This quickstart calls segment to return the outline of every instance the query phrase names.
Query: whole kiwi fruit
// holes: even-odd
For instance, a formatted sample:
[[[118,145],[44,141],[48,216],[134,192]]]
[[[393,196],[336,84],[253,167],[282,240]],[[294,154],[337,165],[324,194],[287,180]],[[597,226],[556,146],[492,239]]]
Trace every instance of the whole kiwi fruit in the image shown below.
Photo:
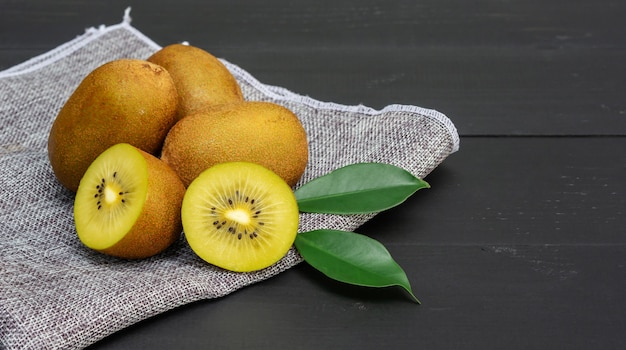
[[[178,117],[181,118],[198,112],[206,108],[210,108],[216,105],[233,103],[243,101],[243,95],[239,85],[234,77],[221,61],[208,52],[198,47],[181,44],[172,44],[161,48],[146,60],[162,66],[170,73],[176,85],[179,94]]]
[[[134,59],[119,59],[101,65],[86,76],[65,103],[55,119],[50,131],[48,141],[48,156],[55,175],[60,183],[70,190],[75,192],[84,173],[96,157],[109,147],[118,143],[128,143],[151,154],[159,154],[164,138],[171,127],[175,124],[178,99],[176,88],[168,72],[162,67],[144,60]]]
[[[154,156],[126,143],[120,143],[109,148],[99,155],[88,168],[80,182],[74,203],[74,218],[78,237],[85,246],[105,254],[128,259],[138,259],[153,256],[163,251],[181,236],[182,224],[180,214],[185,188],[175,172],[163,162]]]
[[[290,186],[294,186],[300,179],[308,163],[308,144],[306,132],[297,116],[287,108],[272,102],[247,101],[237,104],[233,104],[192,115],[177,122],[167,135],[163,145],[161,159],[171,166],[179,175],[186,187],[204,170],[219,163],[240,161],[256,163],[268,168],[286,181]]]

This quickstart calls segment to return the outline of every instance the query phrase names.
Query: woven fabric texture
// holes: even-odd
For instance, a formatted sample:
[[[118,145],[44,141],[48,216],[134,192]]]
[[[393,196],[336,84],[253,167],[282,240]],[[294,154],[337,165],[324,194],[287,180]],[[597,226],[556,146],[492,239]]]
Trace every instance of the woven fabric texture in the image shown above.
[[[77,239],[72,218],[73,196],[55,180],[47,156],[47,137],[54,118],[64,103],[85,76],[97,66],[117,58],[145,58],[159,49],[158,45],[125,21],[116,25],[89,29],[75,39],[49,52],[0,73],[0,262],[0,349],[65,349],[82,348],[134,323],[190,302],[223,296],[245,286],[265,280],[301,262],[294,248],[276,265],[261,271],[250,273],[233,273],[216,268],[198,259],[187,246],[183,236],[170,248],[160,255],[140,261],[126,261],[109,257],[86,249]],[[264,85],[238,66],[223,61],[238,80],[247,99],[271,101],[284,105],[294,111],[301,119],[310,139],[310,163],[302,179],[302,183],[344,165],[359,162],[382,162],[398,165],[420,177],[425,177],[449,155],[458,149],[458,135],[451,121],[444,114],[414,106],[392,105],[378,111],[362,106],[346,106],[316,101],[279,87]],[[369,215],[346,216],[302,214],[300,231],[322,228],[354,230],[373,216]]]

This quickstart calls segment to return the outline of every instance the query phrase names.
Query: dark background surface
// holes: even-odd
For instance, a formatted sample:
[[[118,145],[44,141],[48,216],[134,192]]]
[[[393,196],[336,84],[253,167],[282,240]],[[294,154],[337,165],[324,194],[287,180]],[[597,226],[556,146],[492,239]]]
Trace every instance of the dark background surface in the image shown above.
[[[380,108],[393,102],[433,108],[449,116],[461,134],[461,148],[426,178],[433,188],[418,193],[401,206],[379,215],[358,230],[381,241],[405,270],[422,305],[417,306],[398,288],[372,289],[350,286],[329,280],[305,264],[220,299],[197,302],[156,316],[119,332],[94,345],[92,349],[193,349],[197,348],[314,349],[418,349],[626,349],[626,199],[626,1],[464,1],[285,0],[259,1],[14,1],[0,0],[0,71],[73,39],[88,27],[120,23],[125,7],[132,6],[132,25],[162,46],[185,40],[238,65],[266,84],[278,85],[319,100]]]

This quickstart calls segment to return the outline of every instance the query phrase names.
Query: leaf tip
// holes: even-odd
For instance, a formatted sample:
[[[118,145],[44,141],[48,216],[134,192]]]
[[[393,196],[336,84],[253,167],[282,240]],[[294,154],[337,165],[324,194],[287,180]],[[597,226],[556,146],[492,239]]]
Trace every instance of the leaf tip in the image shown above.
[[[410,288],[403,287],[408,293],[413,301],[418,305],[421,305],[421,301],[417,298]]]

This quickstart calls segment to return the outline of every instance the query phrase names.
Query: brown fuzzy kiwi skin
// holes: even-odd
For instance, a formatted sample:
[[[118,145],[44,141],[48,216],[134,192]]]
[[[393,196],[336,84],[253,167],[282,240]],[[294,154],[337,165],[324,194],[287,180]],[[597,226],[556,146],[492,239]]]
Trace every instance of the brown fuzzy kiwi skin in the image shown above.
[[[119,59],[104,64],[87,75],[72,94],[59,112],[50,130],[48,141],[48,156],[55,175],[60,183],[68,189],[75,192],[85,171],[96,157],[110,146],[119,143],[128,143],[152,154],[159,154],[164,138],[171,127],[175,124],[178,99],[178,95],[173,80],[164,68],[144,60],[132,59]]]
[[[176,173],[166,164],[159,159],[145,152],[139,150],[146,160],[148,168],[148,190],[145,204],[139,217],[129,232],[121,240],[111,247],[100,251],[105,254],[126,259],[141,259],[153,256],[163,251],[174,243],[180,236],[182,231],[181,210],[185,187]]]
[[[198,112],[216,105],[233,103],[243,101],[243,95],[239,85],[234,77],[221,61],[208,52],[195,46],[179,44],[172,44],[162,48],[146,60],[162,66],[170,73],[173,78],[179,93],[179,119]]]
[[[237,161],[245,161],[260,164],[272,170],[293,187],[300,179],[308,163],[308,142],[306,132],[295,113],[282,106],[271,102],[246,101],[238,104],[233,104],[226,108],[220,108],[186,117],[178,122],[170,131],[164,142],[161,158],[178,173],[186,187],[204,170],[218,163]]]

